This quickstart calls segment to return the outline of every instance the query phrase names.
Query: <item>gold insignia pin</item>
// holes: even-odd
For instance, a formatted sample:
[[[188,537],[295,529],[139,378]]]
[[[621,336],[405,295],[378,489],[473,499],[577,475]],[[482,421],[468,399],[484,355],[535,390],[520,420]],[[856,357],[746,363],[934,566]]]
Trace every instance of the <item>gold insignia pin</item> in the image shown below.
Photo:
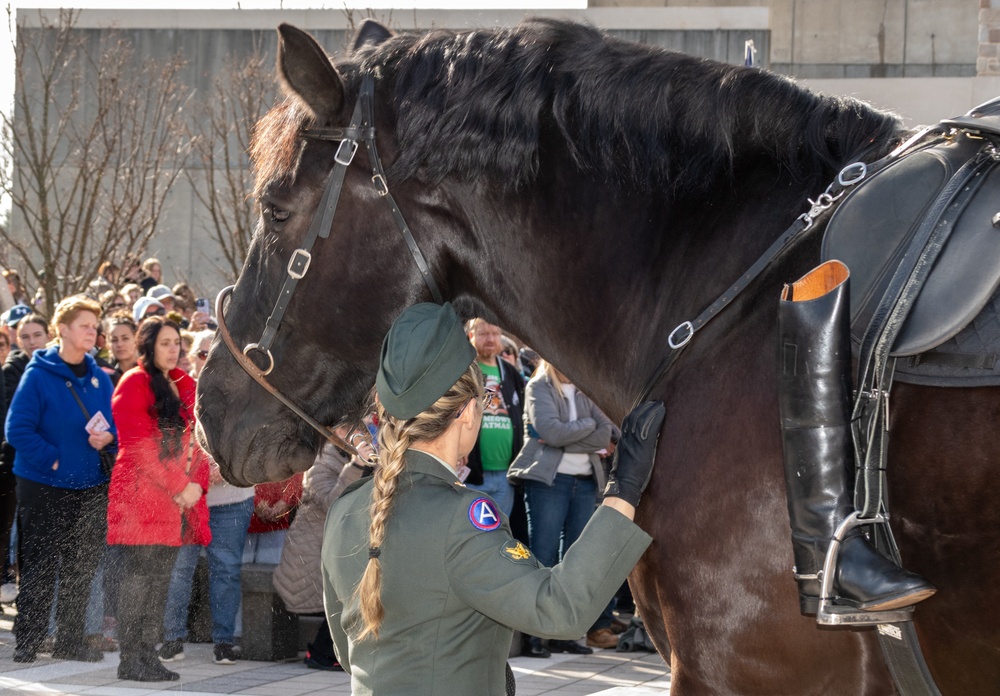
[[[504,552],[514,560],[528,560],[531,556],[530,551],[521,542],[517,542],[513,547],[508,546],[504,548]]]

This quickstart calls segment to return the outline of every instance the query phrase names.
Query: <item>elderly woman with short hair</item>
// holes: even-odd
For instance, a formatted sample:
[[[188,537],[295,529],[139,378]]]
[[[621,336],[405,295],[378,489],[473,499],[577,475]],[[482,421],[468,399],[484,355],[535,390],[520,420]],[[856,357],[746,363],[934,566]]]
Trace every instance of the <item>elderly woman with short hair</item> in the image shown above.
[[[111,414],[112,382],[88,352],[95,346],[101,310],[96,302],[84,296],[73,296],[58,303],[50,326],[59,344],[34,351],[11,403],[6,422],[6,439],[15,448],[14,473],[17,478],[18,526],[20,533],[21,585],[14,631],[16,639],[15,662],[33,662],[46,633],[58,572],[57,637],[53,657],[92,662],[104,659],[101,652],[83,643],[86,604],[105,538],[108,476],[101,462],[100,450],[115,448],[116,431]]]

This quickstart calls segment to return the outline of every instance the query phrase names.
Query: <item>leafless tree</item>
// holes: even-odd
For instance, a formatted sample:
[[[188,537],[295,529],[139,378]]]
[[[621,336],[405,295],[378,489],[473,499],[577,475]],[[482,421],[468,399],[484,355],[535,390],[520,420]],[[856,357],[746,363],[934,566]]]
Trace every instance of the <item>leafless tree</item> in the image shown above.
[[[63,296],[84,290],[104,260],[119,260],[126,252],[141,253],[156,230],[169,191],[182,170],[188,152],[183,110],[189,95],[178,77],[184,62],[178,57],[158,62],[140,57],[127,39],[115,31],[84,32],[74,30],[78,12],[63,10],[54,21],[41,14],[38,28],[19,27],[16,46],[14,114],[2,116],[2,156],[14,164],[10,171],[0,167],[0,188],[12,201],[12,214],[0,237],[11,251],[9,262],[41,286],[49,309]]]
[[[186,171],[196,198],[205,210],[205,226],[210,237],[216,244],[221,257],[209,253],[220,273],[234,283],[242,266],[256,221],[255,204],[249,197],[253,183],[247,151],[253,127],[274,103],[277,91],[274,73],[274,56],[264,51],[262,39],[258,37],[248,57],[230,57],[219,75],[215,77],[211,94],[194,107],[196,116],[192,121],[193,133],[193,166]]]

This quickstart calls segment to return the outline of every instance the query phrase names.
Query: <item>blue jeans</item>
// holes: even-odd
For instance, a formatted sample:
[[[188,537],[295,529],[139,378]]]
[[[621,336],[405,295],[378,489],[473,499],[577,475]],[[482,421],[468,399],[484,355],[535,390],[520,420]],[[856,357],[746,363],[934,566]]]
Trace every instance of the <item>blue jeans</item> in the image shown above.
[[[206,549],[208,559],[210,604],[212,619],[212,642],[217,643],[233,643],[237,616],[241,603],[241,564],[247,529],[253,512],[254,500],[250,498],[242,502],[209,508],[209,522],[213,539]],[[187,633],[187,619],[194,571],[203,546],[187,545],[181,547],[171,575],[164,618],[164,640],[183,640]]]
[[[555,565],[570,546],[577,540],[596,508],[596,482],[594,478],[580,479],[570,475],[557,474],[551,486],[535,481],[524,481],[524,487],[529,529],[529,547],[540,563],[548,567]]]
[[[287,529],[266,532],[252,533],[247,535],[242,557],[242,564],[256,563],[276,565],[280,563],[283,546],[287,535]]]
[[[502,512],[509,517],[513,509],[514,501],[514,488],[507,480],[505,471],[483,471],[484,482],[480,485],[467,484],[467,488],[488,494]]]

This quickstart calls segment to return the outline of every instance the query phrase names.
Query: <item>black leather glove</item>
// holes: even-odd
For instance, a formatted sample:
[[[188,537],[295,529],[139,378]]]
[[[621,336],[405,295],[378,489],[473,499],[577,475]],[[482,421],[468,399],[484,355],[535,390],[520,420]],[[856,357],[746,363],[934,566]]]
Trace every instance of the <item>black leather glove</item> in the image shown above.
[[[618,497],[634,506],[638,505],[641,494],[649,482],[655,457],[658,436],[665,414],[665,407],[661,401],[646,401],[627,415],[622,424],[622,434],[619,440],[604,493],[605,497]]]

